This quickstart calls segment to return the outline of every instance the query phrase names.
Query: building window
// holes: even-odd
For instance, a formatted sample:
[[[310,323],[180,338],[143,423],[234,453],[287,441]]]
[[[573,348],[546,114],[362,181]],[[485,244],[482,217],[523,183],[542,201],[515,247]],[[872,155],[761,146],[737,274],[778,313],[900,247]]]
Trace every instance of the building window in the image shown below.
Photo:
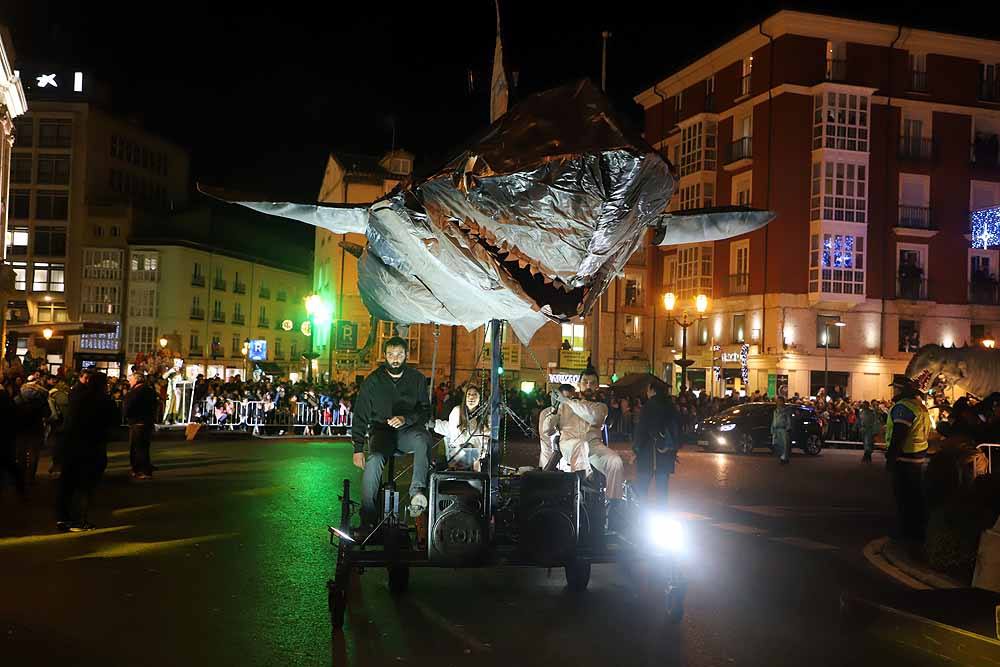
[[[680,189],[680,210],[686,210],[710,207],[714,205],[714,184],[709,182],[703,183],[694,183]]]
[[[242,310],[242,304],[237,301],[234,305],[233,319],[232,323],[236,325],[241,325],[241,326],[245,324],[245,318],[244,314]]]
[[[677,270],[676,291],[678,299],[686,304],[699,294],[712,295],[712,270],[713,250],[712,246],[690,246],[679,248],[677,255]]]
[[[382,358],[382,351],[384,342],[393,336],[399,335],[398,326],[395,322],[380,320],[378,324],[377,339],[377,348],[379,357],[376,363],[380,362]],[[409,346],[408,361],[412,363],[418,363],[420,359],[420,325],[413,324],[409,326],[408,333],[406,338]]]
[[[27,291],[27,273],[28,271],[26,262],[19,262],[15,261],[10,263],[14,274],[14,289],[17,291]]]
[[[819,220],[867,223],[867,165],[841,161],[828,160],[814,162],[812,166],[812,182],[810,220]]]
[[[574,351],[584,351],[585,329],[585,325],[578,324],[565,323],[561,325],[562,341],[562,349],[568,349]]]
[[[298,359],[297,343],[293,340],[290,344],[289,359],[294,361]]]
[[[87,279],[120,281],[122,277],[122,251],[90,248],[86,248],[84,252],[83,269],[83,277]]]
[[[696,325],[695,339],[698,345],[702,345],[703,346],[709,344],[710,338],[709,324],[707,319],[698,319]]]
[[[58,302],[50,301],[39,304],[37,312],[37,323],[55,323],[68,322],[68,311],[65,302]]]
[[[680,173],[681,177],[700,171],[714,172],[717,164],[717,123],[713,121],[700,121],[687,125],[681,129],[681,152]]]
[[[67,148],[71,147],[72,141],[72,120],[63,120],[48,119],[39,121],[39,139],[38,146],[44,148]]]
[[[863,295],[865,279],[864,262],[864,236],[822,234],[822,241],[819,234],[812,234],[810,241],[810,258],[809,291],[826,293]]]
[[[39,226],[35,228],[33,254],[36,256],[56,256],[61,257],[66,255],[66,228],[58,227]]]
[[[64,191],[39,191],[36,195],[36,218],[43,220],[68,220],[68,193]]]
[[[283,359],[282,342],[282,338],[275,338],[274,343],[273,357],[276,359]]]
[[[130,287],[129,294],[129,317],[143,317],[152,318],[158,316],[157,299],[157,292],[156,288],[141,287]]]
[[[93,234],[95,238],[103,238],[104,234],[104,225],[93,225]]]
[[[276,294],[276,301],[283,302],[287,301],[287,292],[284,290],[278,290]]]
[[[5,237],[6,257],[24,257],[28,255],[29,232],[28,227],[12,227],[7,230]]]
[[[624,305],[627,307],[641,308],[645,305],[643,289],[643,273],[635,271],[626,271],[624,281]]]
[[[730,243],[730,267],[729,294],[734,295],[749,294],[749,280],[750,276],[749,265],[750,248],[749,239]]]
[[[752,86],[750,85],[754,59],[752,55],[743,58],[741,62],[741,76],[738,97],[749,95]]]
[[[269,322],[267,316],[266,310],[266,306],[261,305],[259,311],[258,327],[265,327],[269,326]]]
[[[119,290],[118,286],[84,285],[82,291],[82,312],[86,314],[101,315],[117,315],[120,311]]]
[[[835,325],[840,321],[840,316],[817,315],[817,348],[827,348],[836,349],[840,348],[840,335],[841,327]]]
[[[826,72],[825,77],[827,81],[844,81],[846,78],[846,42],[841,42],[827,41],[826,58]]]
[[[130,281],[158,282],[158,254],[154,253],[143,253],[133,252],[130,256],[130,273],[129,277]]]
[[[216,334],[212,336],[210,346],[210,353],[213,358],[224,356],[224,347],[223,347],[221,335]]]
[[[980,82],[979,99],[990,101],[996,101],[1000,100],[1000,64],[994,63],[990,64],[984,63],[980,63]]]
[[[241,335],[233,333],[231,337],[231,356],[236,357],[242,356],[242,344],[240,336]]]
[[[919,323],[915,320],[907,320],[901,319],[899,322],[899,351],[909,353],[916,352],[920,346],[920,340]]]
[[[12,214],[14,219],[26,219],[30,217],[30,201],[31,195],[30,191],[20,190],[14,190],[12,193]]]
[[[715,112],[715,100],[716,78],[714,74],[705,79],[705,112]]]
[[[65,264],[52,264],[44,262],[35,262],[33,265],[33,277],[32,292],[64,292],[65,288]]]
[[[62,155],[40,154],[38,158],[38,167],[37,182],[41,184],[53,184],[68,185],[70,172],[70,160],[69,156]]]
[[[868,152],[869,128],[868,107],[869,101],[867,96],[846,92],[829,91],[814,95],[814,116],[813,149],[825,148],[864,152]]]
[[[745,332],[746,319],[745,314],[734,314],[732,322],[731,341],[735,344],[740,344],[744,343],[746,339]]]
[[[199,332],[195,331],[191,331],[189,339],[189,353],[194,356],[200,356],[202,353],[199,337]]]
[[[662,285],[666,291],[675,291],[677,263],[677,254],[666,256],[663,259]]]
[[[118,225],[111,225],[110,228],[110,236],[114,238],[116,238],[120,236],[120,229]]]
[[[909,53],[910,85],[909,90],[917,92],[927,92],[926,53]]]
[[[15,146],[19,148],[27,148],[33,146],[33,118],[29,117],[22,117],[14,120],[15,132]]]
[[[641,322],[641,316],[628,314],[625,314],[625,326],[624,335],[627,346],[630,343],[637,344],[641,344],[642,333]]]
[[[675,96],[675,103],[674,108],[675,114],[679,115],[683,109],[683,89]]]
[[[971,344],[978,346],[985,337],[986,339],[986,326],[983,324],[970,324],[970,330]]]
[[[154,348],[154,343],[157,339],[157,328],[153,326],[143,325],[138,326],[130,326],[128,329],[127,352],[130,356],[139,354],[152,352]]]
[[[100,351],[117,351],[120,345],[121,327],[120,323],[116,322],[116,330],[112,333],[102,333],[81,335],[80,340],[80,349]]]
[[[213,322],[225,322],[225,317],[222,306],[222,302],[219,300],[214,300],[213,305],[213,317],[212,315]]]
[[[30,184],[32,181],[32,159],[30,155],[20,155],[14,154],[12,166],[12,183]]]
[[[750,207],[752,204],[752,172],[748,171],[733,177],[732,182],[732,186],[731,201],[733,205]]]

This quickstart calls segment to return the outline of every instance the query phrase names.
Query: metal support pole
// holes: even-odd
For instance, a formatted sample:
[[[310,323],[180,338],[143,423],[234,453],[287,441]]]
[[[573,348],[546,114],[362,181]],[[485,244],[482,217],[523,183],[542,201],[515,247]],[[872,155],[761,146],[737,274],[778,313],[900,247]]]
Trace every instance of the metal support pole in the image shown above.
[[[685,320],[682,324],[681,322],[682,334],[682,362],[681,387],[683,388],[687,387],[687,370],[688,366],[687,361],[687,331],[690,323]]]
[[[490,475],[494,474],[499,462],[493,460],[494,454],[499,453],[499,441],[502,399],[500,384],[500,369],[502,365],[502,341],[503,321],[495,319],[490,322],[491,332],[491,374],[490,416],[491,422],[490,463]]]
[[[825,360],[824,369],[824,387],[829,397],[829,376],[828,378],[829,371],[828,367],[829,339],[829,323],[824,323],[825,333],[825,347],[824,345],[825,352],[824,356]]]

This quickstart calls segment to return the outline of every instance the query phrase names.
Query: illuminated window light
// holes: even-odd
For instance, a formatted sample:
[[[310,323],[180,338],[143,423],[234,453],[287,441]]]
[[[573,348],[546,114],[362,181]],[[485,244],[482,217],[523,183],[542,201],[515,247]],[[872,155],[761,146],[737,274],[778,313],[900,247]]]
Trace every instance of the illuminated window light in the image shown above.
[[[973,248],[983,249],[1000,244],[1000,205],[994,207],[978,210],[971,213],[971,235]]]
[[[73,88],[74,92],[83,92],[83,72],[74,72],[74,84]]]

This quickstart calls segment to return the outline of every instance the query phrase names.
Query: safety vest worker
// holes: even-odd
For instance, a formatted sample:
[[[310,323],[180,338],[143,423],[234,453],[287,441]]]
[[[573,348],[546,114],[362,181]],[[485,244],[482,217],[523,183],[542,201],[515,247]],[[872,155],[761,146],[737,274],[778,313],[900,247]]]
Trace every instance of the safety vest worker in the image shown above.
[[[905,437],[901,440],[899,453],[905,455],[919,455],[926,452],[928,445],[928,435],[931,429],[931,422],[929,412],[923,402],[917,398],[907,397],[899,400],[894,404],[890,412],[890,418],[887,423],[885,437],[887,445],[892,445],[893,423],[900,423],[909,427]]]
[[[917,381],[903,377],[893,382],[896,393],[886,428],[886,440],[888,447],[886,454],[887,469],[890,475],[893,494],[896,500],[899,537],[916,544],[922,544],[925,532],[927,513],[924,491],[924,477],[929,434],[931,429],[930,415],[922,402],[921,386]]]

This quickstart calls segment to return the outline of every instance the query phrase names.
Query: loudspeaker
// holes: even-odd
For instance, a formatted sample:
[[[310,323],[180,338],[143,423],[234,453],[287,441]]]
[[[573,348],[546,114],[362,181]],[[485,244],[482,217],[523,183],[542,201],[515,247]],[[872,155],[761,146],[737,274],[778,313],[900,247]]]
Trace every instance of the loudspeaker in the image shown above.
[[[574,473],[533,471],[525,474],[522,482],[519,509],[519,530],[521,551],[524,557],[540,565],[561,565],[573,557],[580,531],[580,476]]]
[[[462,471],[445,471],[431,473],[428,524],[428,559],[433,562],[455,566],[476,565],[486,557],[489,549],[489,509],[486,492],[489,480],[488,474]]]

